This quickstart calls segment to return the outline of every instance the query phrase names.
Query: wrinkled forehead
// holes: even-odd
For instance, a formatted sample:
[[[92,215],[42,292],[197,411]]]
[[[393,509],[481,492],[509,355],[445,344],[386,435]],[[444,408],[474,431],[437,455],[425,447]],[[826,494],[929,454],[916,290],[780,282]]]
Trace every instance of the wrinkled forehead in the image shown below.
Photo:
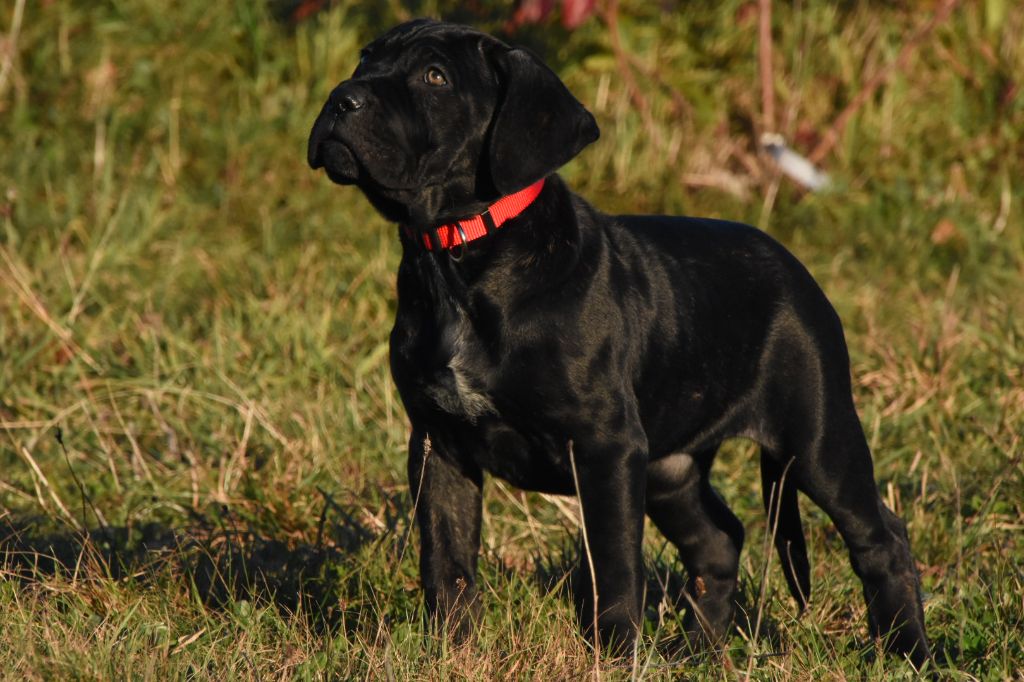
[[[416,20],[398,26],[365,46],[360,53],[360,70],[399,69],[428,62],[461,66],[480,64],[481,47],[488,44],[505,45],[495,38],[465,26],[440,23],[428,20]]]

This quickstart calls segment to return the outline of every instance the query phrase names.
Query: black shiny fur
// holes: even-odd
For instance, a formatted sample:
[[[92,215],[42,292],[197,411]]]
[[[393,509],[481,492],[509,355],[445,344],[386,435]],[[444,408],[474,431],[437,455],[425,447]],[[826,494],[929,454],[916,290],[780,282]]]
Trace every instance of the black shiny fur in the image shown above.
[[[340,184],[356,184],[386,218],[420,231],[478,213],[499,197],[546,176],[548,182],[537,201],[493,235],[471,243],[460,261],[447,252],[426,252],[400,228],[404,254],[398,271],[398,311],[391,337],[391,369],[412,425],[408,471],[421,535],[421,572],[429,611],[459,636],[467,635],[479,604],[475,579],[484,471],[526,489],[568,495],[577,493],[570,456],[572,450],[596,585],[599,634],[604,644],[622,650],[633,642],[643,613],[641,543],[645,513],[678,549],[689,574],[689,634],[717,642],[726,635],[733,616],[743,526],[709,485],[708,472],[721,441],[744,436],[760,443],[765,499],[789,587],[802,606],[809,595],[809,570],[795,493],[800,490],[829,514],[849,548],[853,568],[863,583],[872,632],[919,665],[929,657],[917,576],[904,526],[877,494],[870,454],[852,401],[848,357],[840,319],[804,267],[778,243],[754,228],[730,222],[685,217],[605,215],[571,192],[554,171],[598,136],[595,120],[535,56],[468,28],[420,20],[399,26],[367,47],[353,77],[337,86],[312,128],[308,161]],[[589,570],[583,570],[578,612],[586,630],[594,609]]]

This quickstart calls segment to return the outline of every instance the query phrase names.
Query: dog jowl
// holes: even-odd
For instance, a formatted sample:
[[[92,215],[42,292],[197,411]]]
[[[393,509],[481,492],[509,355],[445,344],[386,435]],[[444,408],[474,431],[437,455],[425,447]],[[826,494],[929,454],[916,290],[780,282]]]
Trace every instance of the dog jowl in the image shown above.
[[[595,120],[548,68],[530,53],[466,27],[421,20],[399,26],[364,48],[354,74],[334,89],[312,127],[307,160],[339,184],[355,184],[396,229],[403,253],[398,273],[398,307],[390,342],[391,371],[412,425],[408,470],[421,538],[421,575],[428,611],[457,637],[466,637],[480,608],[475,579],[485,470],[522,488],[580,497],[590,559],[578,587],[577,607],[585,631],[595,623],[602,645],[623,652],[634,642],[642,616],[642,540],[645,516],[676,546],[689,576],[686,627],[691,638],[716,644],[727,635],[734,613],[743,526],[709,484],[709,470],[721,441],[740,436],[758,441],[765,504],[788,586],[802,607],[810,595],[809,568],[797,502],[798,490],[823,509],[838,527],[863,586],[872,633],[919,666],[929,658],[916,570],[903,523],[883,504],[877,492],[871,457],[852,399],[848,356],[840,321],[806,269],[778,243],[754,228],[730,222],[686,217],[605,215],[572,192],[554,171],[599,137]]]

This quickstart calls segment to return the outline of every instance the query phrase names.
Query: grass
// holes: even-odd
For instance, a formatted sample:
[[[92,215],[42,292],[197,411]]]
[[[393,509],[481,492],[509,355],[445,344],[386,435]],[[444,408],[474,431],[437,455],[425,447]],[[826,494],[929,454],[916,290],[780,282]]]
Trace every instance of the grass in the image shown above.
[[[419,679],[577,679],[593,674],[594,658],[576,631],[565,580],[579,557],[574,502],[520,493],[492,479],[486,496],[481,569],[486,612],[477,647],[453,651],[424,631],[404,459],[407,424],[388,374],[385,345],[394,311],[395,234],[354,190],[336,188],[304,165],[305,136],[325,94],[353,68],[358,46],[406,15],[456,11],[456,3],[383,4],[371,12],[348,0],[293,28],[275,21],[259,3],[73,2],[27,2],[15,36],[12,7],[2,9],[0,62],[12,58],[0,82],[0,583],[0,670],[22,679]],[[753,221],[787,244],[813,271],[846,322],[858,402],[884,498],[907,522],[927,595],[926,620],[945,675],[963,680],[1024,677],[1024,443],[1024,138],[1022,7],[997,1],[963,3],[856,113],[824,165],[836,181],[832,192],[809,195],[774,175],[754,151],[760,123],[755,12],[749,3],[646,3],[630,0],[620,9],[619,30],[648,113],[629,90],[606,27],[594,20],[568,35],[555,26],[527,27],[517,38],[538,47],[600,121],[603,138],[563,171],[574,187],[608,211],[684,212]],[[857,584],[833,527],[811,504],[804,505],[814,573],[811,610],[799,618],[768,552],[752,446],[734,442],[720,454],[715,483],[749,529],[742,576],[745,613],[725,658],[689,658],[670,645],[682,628],[672,601],[684,570],[655,530],[648,530],[648,620],[635,669],[600,662],[602,677],[800,679],[911,676],[908,665],[875,654]],[[891,62],[934,3],[807,3],[775,6],[775,83],[779,127],[796,148],[806,153],[874,72]],[[497,9],[482,24],[495,29]]]

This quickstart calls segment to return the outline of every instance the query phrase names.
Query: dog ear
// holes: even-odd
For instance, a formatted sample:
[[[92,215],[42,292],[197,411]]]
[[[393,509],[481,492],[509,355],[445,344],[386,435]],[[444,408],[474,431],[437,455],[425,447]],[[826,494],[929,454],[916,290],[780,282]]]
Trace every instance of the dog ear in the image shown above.
[[[506,48],[496,56],[501,92],[490,135],[488,155],[492,180],[500,194],[505,195],[518,190],[550,174],[574,157],[586,146],[598,138],[599,130],[595,119],[571,93],[556,75],[533,54],[521,48]]]

